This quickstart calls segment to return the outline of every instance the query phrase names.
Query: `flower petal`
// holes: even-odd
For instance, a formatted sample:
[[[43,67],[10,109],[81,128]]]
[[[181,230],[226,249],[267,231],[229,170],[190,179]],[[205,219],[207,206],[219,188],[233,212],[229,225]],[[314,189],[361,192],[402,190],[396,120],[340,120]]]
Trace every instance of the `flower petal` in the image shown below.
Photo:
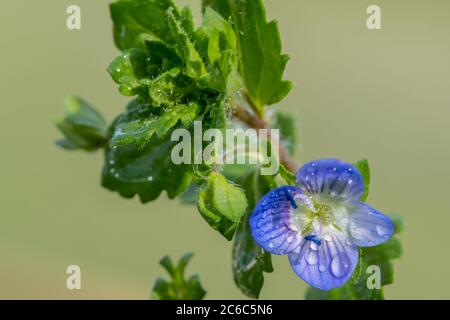
[[[302,192],[299,188],[292,186],[282,186],[271,191],[262,198],[257,205],[249,221],[252,235],[256,242],[267,251],[274,254],[286,254],[292,251],[299,245],[302,240],[301,232],[301,215],[302,211],[306,211],[308,206],[310,209],[312,205],[311,199]]]
[[[394,226],[392,220],[388,217],[375,209],[363,203],[359,203],[350,208],[349,207],[350,215],[349,232],[355,243],[356,244],[361,247],[374,246],[384,242],[390,239],[394,230]]]
[[[356,245],[346,241],[343,234],[335,234],[327,240],[323,240],[320,245],[305,239],[296,250],[289,254],[289,259],[291,266],[296,274],[308,284],[321,290],[328,290],[342,286],[351,276],[358,262],[358,250]]]
[[[296,175],[298,186],[304,191],[318,198],[318,200],[335,200],[339,201],[354,200],[358,200],[364,192],[364,183],[363,178],[356,168],[351,164],[335,159],[319,159],[321,160],[312,161],[302,166]]]

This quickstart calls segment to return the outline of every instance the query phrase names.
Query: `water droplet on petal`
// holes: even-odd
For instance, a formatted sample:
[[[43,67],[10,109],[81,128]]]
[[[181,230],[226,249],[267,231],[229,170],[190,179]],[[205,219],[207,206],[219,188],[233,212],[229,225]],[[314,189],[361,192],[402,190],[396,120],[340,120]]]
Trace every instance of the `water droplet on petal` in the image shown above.
[[[285,240],[289,243],[291,243],[293,240],[293,236],[290,236]]]
[[[384,236],[388,235],[389,231],[387,228],[377,225],[376,228],[377,232],[380,236]]]
[[[271,242],[270,244],[269,242],[269,248],[273,248],[274,246],[275,245]]]
[[[316,243],[312,242],[311,241],[310,247],[312,250],[317,251],[318,249],[318,247]]]
[[[319,267],[319,271],[321,272],[325,272],[326,270],[326,266],[322,264],[320,264]]]
[[[328,234],[326,235],[324,235],[323,239],[328,242],[332,241],[332,237]]]
[[[306,260],[308,264],[313,265],[317,264],[318,260],[318,255],[316,251],[310,251],[308,255]]]
[[[346,273],[347,268],[348,270],[349,265],[345,263],[342,263],[341,259],[340,259],[339,255],[337,255],[332,259],[331,266],[331,270],[332,274],[336,277],[339,278],[343,277]]]

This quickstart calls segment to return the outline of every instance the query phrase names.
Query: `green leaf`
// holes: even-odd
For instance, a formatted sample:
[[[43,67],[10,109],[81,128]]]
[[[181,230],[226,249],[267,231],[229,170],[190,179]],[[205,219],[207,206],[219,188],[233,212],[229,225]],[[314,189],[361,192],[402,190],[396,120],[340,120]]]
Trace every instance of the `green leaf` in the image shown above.
[[[115,82],[120,85],[119,90],[124,96],[133,96],[137,94],[139,89],[143,87],[143,85],[140,80],[152,76],[147,70],[148,68],[149,57],[148,53],[142,49],[131,49],[124,52],[111,63],[108,68],[108,71]]]
[[[245,177],[240,181],[241,187],[245,190],[248,201],[248,210],[237,231],[234,239],[232,256],[233,260],[232,265],[234,281],[238,288],[246,295],[252,298],[258,298],[264,283],[264,272],[273,272],[273,268],[270,254],[262,249],[254,240],[250,232],[249,218],[252,213],[254,208],[261,197],[267,193],[273,188],[274,180],[272,176],[260,176],[259,170],[255,170]]]
[[[117,47],[122,50],[133,48],[143,48],[145,40],[159,40],[166,43],[173,44],[174,40],[168,24],[166,11],[170,8],[174,16],[179,19],[180,15],[172,0],[119,0],[110,4],[110,11],[114,26],[114,40]]]
[[[105,162],[102,177],[102,185],[107,188],[113,191],[117,191],[120,195],[126,198],[131,198],[137,194],[143,203],[156,199],[164,189],[170,198],[174,198],[185,190],[189,185],[192,179],[191,166],[182,164],[176,166],[171,159],[171,154],[173,147],[179,142],[173,142],[169,139],[165,140],[160,140],[154,135],[145,146],[140,148],[136,144],[119,145],[115,145],[112,139],[105,152]],[[120,116],[115,122],[114,126],[111,131],[117,133],[118,128],[124,123],[130,122],[146,115],[146,109],[135,101],[128,107],[128,111]]]
[[[357,170],[359,171],[363,178],[364,182],[364,192],[360,199],[361,202],[364,202],[367,198],[369,194],[370,180],[370,170],[369,163],[367,159],[363,159],[353,163]]]
[[[172,69],[163,73],[154,79],[147,82],[149,95],[152,100],[152,104],[154,107],[167,106],[172,106],[176,104],[183,103],[184,98],[191,92],[191,88],[188,83],[183,77],[180,73],[182,71],[176,67]]]
[[[172,10],[168,10],[168,22],[172,36],[175,41],[175,49],[178,55],[183,61],[185,65],[186,69],[186,75],[194,79],[199,80],[207,76],[207,71],[203,61],[199,53],[192,42],[188,33],[184,29],[182,24],[177,19],[175,12]]]
[[[65,117],[57,121],[56,125],[65,138],[56,142],[61,147],[68,150],[76,150],[81,149],[87,151],[93,151],[105,146],[107,139],[107,125],[103,117],[92,107],[86,102],[80,98],[73,96],[68,96],[63,99],[64,110],[65,112]]]
[[[250,1],[238,0],[204,0],[204,7],[210,7],[219,13],[227,19],[231,16],[233,20],[238,40],[241,59],[240,72],[243,79],[249,96],[258,113],[263,114],[263,106],[274,104],[280,101],[288,94],[292,87],[291,82],[283,80],[284,71],[289,58],[287,55],[281,54],[281,40],[276,20],[267,23],[265,9],[262,0],[254,0]]]
[[[227,240],[231,240],[247,208],[247,200],[243,190],[227,181],[224,176],[215,172],[211,172],[205,184],[200,189],[198,201],[198,209],[202,216],[210,225],[214,229],[220,232]]]
[[[281,141],[288,150],[290,155],[294,155],[296,151],[297,143],[297,135],[295,121],[294,117],[281,113],[277,113],[275,116],[275,120],[272,126],[272,128],[280,130],[280,135]]]
[[[393,279],[394,269],[392,260],[400,257],[402,253],[402,249],[401,242],[397,237],[403,226],[403,222],[398,216],[393,219],[395,226],[394,236],[388,241],[377,246],[360,248],[360,259],[355,272],[351,279],[341,287],[327,291],[321,291],[315,288],[309,288],[306,294],[306,299],[313,300],[380,300],[384,299],[383,287],[393,283]],[[369,278],[372,274],[367,272],[369,266],[379,266],[381,274],[381,289],[369,289],[367,285]]]
[[[177,105],[173,107],[167,108],[157,115],[158,114],[153,113],[151,107],[147,114],[140,113],[132,117],[129,116],[123,117],[116,123],[111,142],[111,146],[116,146],[135,143],[138,148],[142,148],[151,141],[155,134],[160,139],[165,138],[170,131],[179,123],[184,127],[187,128],[191,127],[192,123],[199,114],[200,109],[199,106],[194,103],[190,103],[189,105]]]
[[[222,1],[224,0],[202,0],[202,11],[205,12],[208,7],[209,7],[213,8],[216,12],[220,13],[223,17],[227,18],[231,16],[230,5],[229,7],[229,2],[228,0]]]
[[[153,287],[151,297],[158,300],[199,300],[203,299],[206,293],[201,284],[198,275],[192,275],[189,279],[185,280],[184,272],[186,267],[193,255],[191,252],[182,257],[176,266],[173,264],[171,258],[167,256],[162,259],[160,263],[166,270],[169,274],[171,279],[169,281],[159,278]]]
[[[207,8],[204,14],[202,25],[197,31],[196,35],[200,46],[207,53],[208,69],[210,77],[210,87],[221,92],[226,96],[231,95],[241,88],[241,81],[238,70],[237,45],[237,39],[231,22],[226,20],[212,9]]]

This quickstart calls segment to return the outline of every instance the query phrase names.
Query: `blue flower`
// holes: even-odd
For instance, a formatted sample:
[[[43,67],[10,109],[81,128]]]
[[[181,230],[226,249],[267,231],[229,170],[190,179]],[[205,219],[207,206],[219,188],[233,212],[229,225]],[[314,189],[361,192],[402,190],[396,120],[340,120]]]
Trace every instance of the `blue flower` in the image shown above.
[[[351,276],[358,262],[358,247],[374,246],[389,240],[393,233],[393,223],[389,218],[371,207],[359,201],[364,191],[363,177],[353,165],[334,159],[322,159],[305,164],[296,174],[297,186],[283,186],[271,191],[260,200],[250,218],[251,233],[258,244],[272,254],[283,255],[287,254],[292,268],[297,275],[310,285],[322,290],[329,290],[343,285]]]

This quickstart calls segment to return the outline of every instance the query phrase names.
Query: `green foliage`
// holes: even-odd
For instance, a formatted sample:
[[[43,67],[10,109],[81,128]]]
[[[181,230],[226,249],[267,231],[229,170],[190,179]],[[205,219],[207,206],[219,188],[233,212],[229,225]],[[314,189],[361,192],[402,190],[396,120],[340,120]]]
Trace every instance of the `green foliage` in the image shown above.
[[[204,298],[206,292],[201,285],[198,275],[192,275],[189,279],[185,280],[184,272],[187,265],[193,255],[192,253],[188,253],[181,258],[176,266],[172,262],[169,256],[165,256],[160,262],[161,266],[167,271],[172,281],[167,281],[163,279],[159,278],[153,287],[151,297],[158,300],[200,300]]]
[[[81,149],[87,151],[93,151],[103,147],[106,143],[107,139],[107,126],[105,121],[101,115],[92,107],[86,102],[80,98],[72,96],[66,96],[63,101],[66,116],[55,123],[65,138],[56,142],[61,147],[68,150],[74,150]]]
[[[259,246],[254,240],[250,232],[249,218],[253,210],[260,198],[271,190],[275,185],[274,177],[268,176],[263,176],[259,175],[259,171],[255,170],[241,180],[240,183],[246,193],[248,201],[248,209],[246,214],[236,233],[233,245],[232,261],[233,277],[238,288],[246,295],[252,298],[258,298],[264,283],[264,272],[273,272],[273,268],[271,260],[271,255]]]
[[[360,173],[362,175],[364,182],[364,192],[360,199],[360,201],[364,202],[367,198],[369,194],[370,178],[370,170],[369,163],[367,159],[361,159],[363,160],[355,161],[354,165]]]
[[[214,229],[220,232],[227,240],[231,240],[242,218],[246,211],[247,205],[247,200],[243,190],[227,181],[224,176],[213,171],[208,177],[207,180],[200,190],[198,197],[198,210],[204,218],[210,225]]]
[[[114,146],[133,144],[133,143],[141,149],[153,138],[154,134],[160,139],[164,138],[169,131],[179,123],[184,127],[189,128],[197,116],[199,115],[200,107],[191,102],[189,105],[180,104],[173,107],[155,111],[147,106],[141,106],[137,112],[132,112],[120,117],[115,126],[113,135],[110,143]]]
[[[351,280],[342,286],[338,288],[327,291],[322,291],[318,289],[310,287],[306,294],[306,299],[313,300],[384,300],[384,294],[383,287],[393,283],[394,268],[392,260],[399,258],[402,254],[402,248],[401,243],[397,236],[403,229],[403,221],[401,217],[393,214],[392,218],[395,227],[394,234],[390,240],[377,246],[360,248],[359,255],[359,261]],[[365,184],[365,192],[361,199],[365,200],[369,194],[370,172],[368,161],[365,159],[353,163],[363,176]],[[368,285],[371,281],[370,277],[372,273],[368,272],[368,266],[379,266],[381,274],[381,289],[370,289]]]
[[[111,17],[114,23],[114,38],[116,46],[123,51],[132,48],[143,48],[145,40],[160,40],[168,43],[173,44],[174,40],[171,33],[167,17],[167,11],[169,8],[176,9],[174,3],[170,0],[119,0],[110,4]],[[179,12],[174,12],[174,15],[179,16]]]
[[[110,129],[114,134],[105,151],[105,162],[102,175],[102,185],[107,188],[113,191],[117,191],[120,195],[126,198],[130,198],[137,194],[143,203],[156,199],[164,189],[166,190],[169,197],[174,198],[185,190],[189,185],[193,177],[190,165],[175,165],[171,159],[171,152],[176,143],[165,139],[163,140],[153,136],[148,144],[141,148],[134,144],[119,145],[115,144],[116,138],[113,137],[123,125],[123,123],[130,123],[148,114],[148,106],[133,101],[128,107],[126,112],[118,117]]]
[[[231,23],[212,10],[206,10],[202,25],[195,31],[191,10],[186,8],[181,11],[169,0],[120,0],[111,4],[111,13],[114,24],[116,46],[125,51],[112,62],[108,69],[114,81],[119,84],[119,91],[126,96],[137,96],[138,101],[149,109],[146,115],[129,123],[121,123],[113,137],[114,143],[119,145],[135,143],[141,148],[152,139],[154,133],[161,139],[180,121],[183,127],[189,128],[194,119],[203,120],[205,125],[226,127],[230,99],[241,86],[238,68],[237,40]]]
[[[284,71],[289,58],[288,56],[281,53],[281,39],[276,21],[267,22],[265,9],[262,0],[254,0],[250,1],[238,0],[204,0],[203,3],[204,8],[211,7],[227,19],[231,18],[234,23],[236,33],[238,37],[239,48],[241,59],[240,68],[240,72],[245,84],[249,97],[259,114],[264,114],[264,105],[269,105],[274,104],[280,101],[288,94],[292,87],[291,82],[283,80]]]

